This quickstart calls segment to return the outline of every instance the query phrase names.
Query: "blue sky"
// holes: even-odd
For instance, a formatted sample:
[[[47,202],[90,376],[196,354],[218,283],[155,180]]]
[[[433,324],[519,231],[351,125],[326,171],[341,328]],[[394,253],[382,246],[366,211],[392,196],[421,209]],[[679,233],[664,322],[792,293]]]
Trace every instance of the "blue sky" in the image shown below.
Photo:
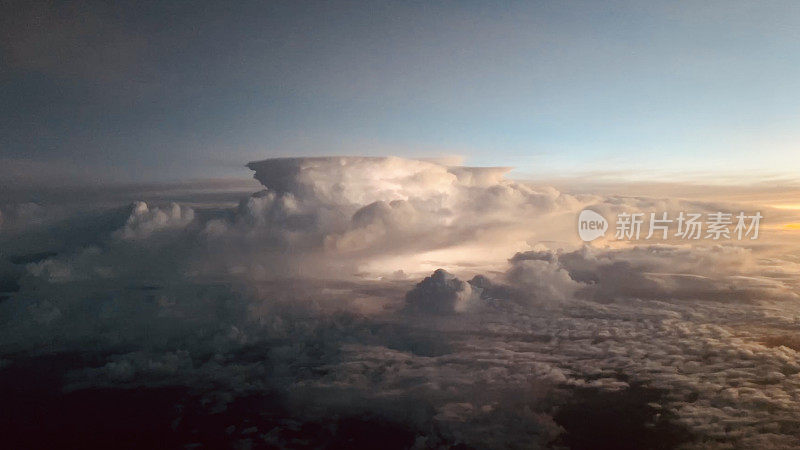
[[[770,174],[793,174],[800,168],[800,3],[794,2],[550,2],[243,2],[233,6],[210,2],[88,3],[53,7],[43,3],[11,3],[2,15],[2,46],[0,150],[0,177],[38,170],[58,180],[80,177],[126,181],[147,181],[248,175],[243,163],[268,157],[337,154],[410,156],[464,155],[467,164],[516,166],[518,173],[561,177],[595,170],[667,178],[680,174],[740,174],[754,178]]]

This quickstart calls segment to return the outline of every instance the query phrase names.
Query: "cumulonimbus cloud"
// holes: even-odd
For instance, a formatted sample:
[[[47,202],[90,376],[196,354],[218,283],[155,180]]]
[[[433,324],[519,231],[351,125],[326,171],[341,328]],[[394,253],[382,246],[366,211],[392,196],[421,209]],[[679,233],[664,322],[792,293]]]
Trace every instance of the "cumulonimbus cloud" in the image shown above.
[[[660,430],[691,435],[700,445],[718,443],[743,446],[791,444],[800,404],[792,393],[799,388],[795,341],[798,261],[765,245],[700,245],[597,242],[585,247],[578,239],[574,221],[579,211],[589,206],[608,217],[619,211],[718,207],[670,200],[571,194],[504,178],[505,169],[478,169],[396,158],[331,157],[268,160],[250,164],[265,188],[230,208],[204,204],[132,203],[90,214],[51,214],[46,206],[3,205],[0,311],[0,367],[16,367],[17,360],[92,349],[97,355],[62,369],[66,390],[185,386],[200,394],[210,410],[222,411],[237,398],[279,392],[286,421],[252,435],[274,445],[290,446],[294,426],[352,414],[403,424],[419,446],[469,445],[490,448],[521,444],[537,449],[575,431],[563,417],[569,404],[580,410],[583,393],[597,392],[634,403],[634,410],[652,412],[651,417],[626,417],[656,440]],[[774,418],[787,425],[764,432],[764,424]],[[641,397],[639,385],[648,385],[659,395]]]

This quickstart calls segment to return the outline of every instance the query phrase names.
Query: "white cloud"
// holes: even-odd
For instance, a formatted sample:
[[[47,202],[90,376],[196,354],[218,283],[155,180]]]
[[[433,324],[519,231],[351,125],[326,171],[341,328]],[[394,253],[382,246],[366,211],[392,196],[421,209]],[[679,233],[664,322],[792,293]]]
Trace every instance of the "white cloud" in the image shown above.
[[[187,386],[203,395],[212,410],[222,409],[239,396],[280,392],[293,421],[319,423],[344,414],[376,415],[412,429],[421,445],[463,444],[486,448],[523,444],[536,449],[575,431],[558,421],[558,409],[583,400],[582,391],[622,396],[645,410],[658,409],[671,426],[692,431],[699,445],[778,446],[796,443],[800,366],[797,362],[797,277],[800,261],[790,250],[766,246],[700,245],[633,245],[579,246],[574,221],[578,211],[590,204],[605,215],[622,209],[681,208],[680,201],[574,195],[504,179],[502,169],[470,169],[396,158],[310,158],[252,163],[266,189],[245,199],[235,208],[182,203],[160,206],[139,202],[129,209],[112,209],[88,216],[76,209],[69,221],[43,207],[2,207],[6,225],[17,217],[61,217],[3,235],[3,252],[12,247],[18,262],[5,261],[3,268],[20,288],[0,299],[0,347],[5,367],[14,367],[17,358],[53,353],[96,351],[95,360],[69,368],[67,388]],[[664,391],[653,398],[637,398],[636,383]],[[290,433],[277,426],[270,438],[285,444]],[[645,423],[650,417],[628,417]]]
[[[164,230],[184,228],[194,220],[194,211],[190,208],[174,203],[165,208],[155,207],[151,208],[144,202],[137,202],[133,204],[131,213],[124,227],[116,232],[116,235],[122,239],[129,240],[144,239],[156,232]]]

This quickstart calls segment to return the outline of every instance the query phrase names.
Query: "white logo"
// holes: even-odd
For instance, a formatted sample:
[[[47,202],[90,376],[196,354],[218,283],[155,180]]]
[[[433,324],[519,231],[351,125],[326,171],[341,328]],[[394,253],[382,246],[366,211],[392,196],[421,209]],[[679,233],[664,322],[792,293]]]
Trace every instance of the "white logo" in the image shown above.
[[[742,240],[747,237],[753,240],[758,239],[760,223],[764,216],[757,210],[754,215],[749,215],[742,211],[737,214],[730,212],[719,212],[707,213],[705,222],[701,213],[686,213],[682,211],[674,218],[669,218],[669,212],[663,211],[657,216],[655,212],[645,213],[632,213],[622,212],[617,215],[615,236],[617,240],[640,240],[643,224],[648,223],[647,219],[649,215],[649,231],[646,235],[645,240],[655,239],[666,240],[671,237],[683,240],[698,240],[702,238],[716,240]],[[702,234],[704,225],[706,233]],[[674,228],[675,233],[671,234]]]
[[[578,219],[578,233],[581,239],[586,242],[590,242],[604,235],[608,228],[608,221],[601,215],[594,211],[586,209],[580,212]]]

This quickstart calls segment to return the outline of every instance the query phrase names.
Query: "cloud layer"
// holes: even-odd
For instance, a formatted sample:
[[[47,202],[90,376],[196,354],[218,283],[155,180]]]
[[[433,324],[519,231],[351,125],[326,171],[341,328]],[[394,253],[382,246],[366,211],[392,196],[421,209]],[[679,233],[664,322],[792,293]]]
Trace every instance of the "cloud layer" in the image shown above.
[[[331,442],[369,442],[368,429],[394,430],[405,447],[428,448],[461,444],[480,448],[533,447],[613,443],[600,424],[611,417],[640,447],[664,443],[694,447],[788,447],[797,445],[800,375],[796,329],[800,258],[794,246],[777,246],[769,229],[760,245],[695,244],[670,241],[648,245],[602,241],[583,247],[574,228],[578,211],[589,206],[608,217],[618,211],[698,209],[712,211],[723,205],[656,199],[569,194],[504,178],[505,169],[478,169],[396,158],[335,157],[269,160],[249,164],[265,188],[230,208],[213,203],[142,202],[93,208],[12,203],[1,205],[0,322],[0,379],[25,385],[20,374],[49,360],[55,375],[48,386],[67,399],[96,391],[184,389],[192,409],[175,409],[173,430],[182,444],[190,444],[197,421],[230,422],[205,438],[247,445],[294,446],[313,435]],[[274,416],[259,414],[265,408],[241,406],[249,400],[267,403]]]

